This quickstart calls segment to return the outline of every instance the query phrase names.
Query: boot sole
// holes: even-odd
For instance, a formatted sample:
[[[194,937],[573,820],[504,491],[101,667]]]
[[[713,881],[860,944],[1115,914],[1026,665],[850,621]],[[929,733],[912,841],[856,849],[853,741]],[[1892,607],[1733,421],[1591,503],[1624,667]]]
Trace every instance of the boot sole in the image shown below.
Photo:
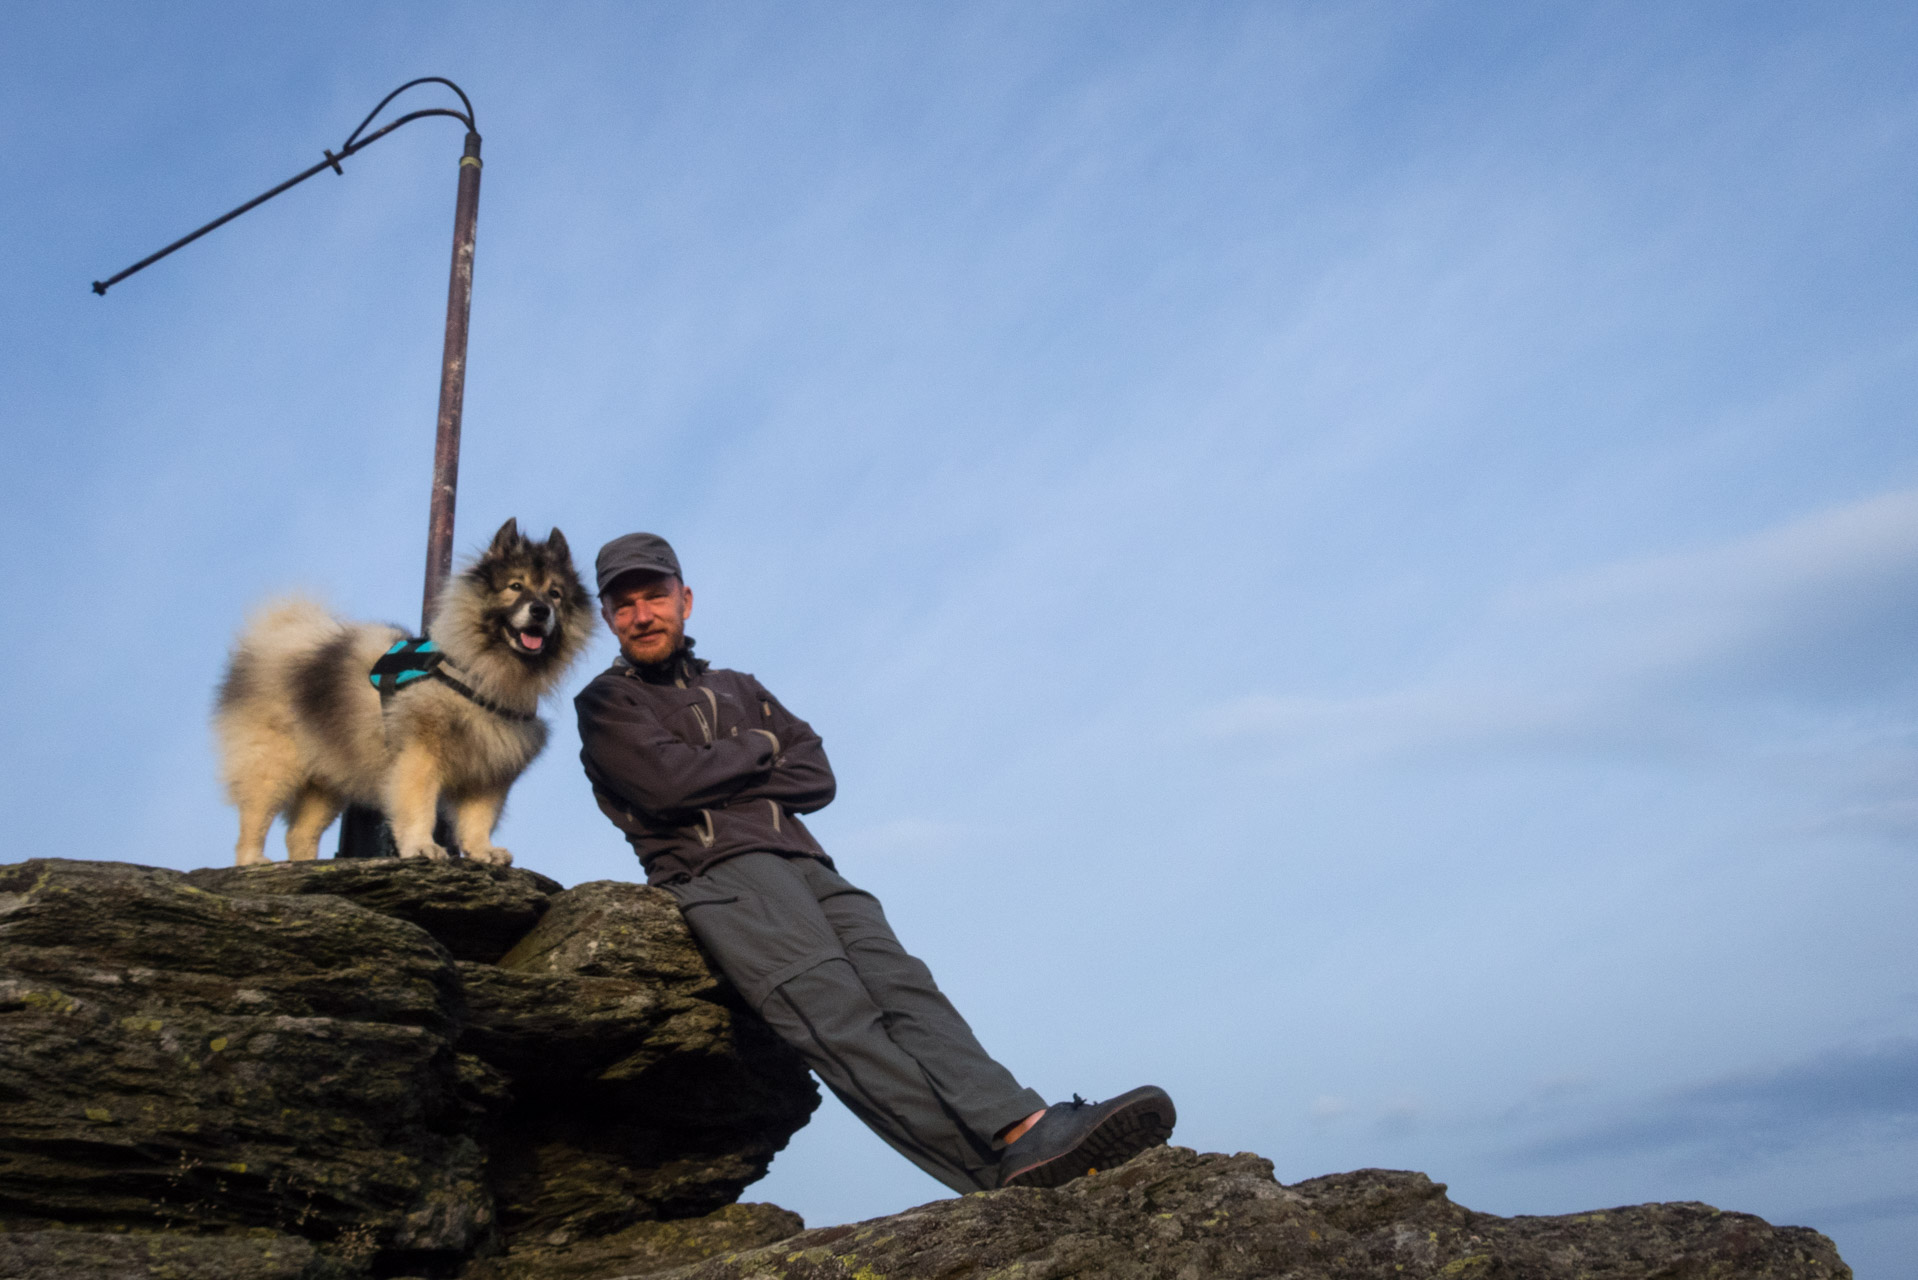
[[[1094,1171],[1116,1167],[1151,1148],[1168,1142],[1176,1121],[1176,1111],[1171,1100],[1164,1092],[1150,1086],[1132,1092],[1139,1097],[1121,1096],[1113,1101],[1113,1108],[1077,1146],[1050,1159],[1014,1173],[1002,1180],[1000,1186],[1056,1187]]]

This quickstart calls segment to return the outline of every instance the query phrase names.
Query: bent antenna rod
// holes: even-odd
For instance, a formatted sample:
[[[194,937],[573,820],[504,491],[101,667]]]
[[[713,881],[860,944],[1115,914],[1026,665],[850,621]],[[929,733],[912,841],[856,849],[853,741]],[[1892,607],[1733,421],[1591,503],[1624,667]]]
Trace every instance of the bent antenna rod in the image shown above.
[[[327,169],[344,176],[341,162],[405,125],[427,117],[448,117],[461,121],[467,129],[459,174],[430,508],[421,629],[428,623],[441,586],[450,574],[477,210],[481,169],[481,135],[477,132],[472,104],[465,93],[450,79],[434,76],[408,81],[382,99],[346,140],[338,152],[323,148],[323,160],[103,281],[92,282],[93,292],[104,297],[108,289],[241,215]],[[435,108],[410,112],[368,134],[366,129],[394,99],[411,88],[428,83],[444,85],[459,97],[465,109]]]

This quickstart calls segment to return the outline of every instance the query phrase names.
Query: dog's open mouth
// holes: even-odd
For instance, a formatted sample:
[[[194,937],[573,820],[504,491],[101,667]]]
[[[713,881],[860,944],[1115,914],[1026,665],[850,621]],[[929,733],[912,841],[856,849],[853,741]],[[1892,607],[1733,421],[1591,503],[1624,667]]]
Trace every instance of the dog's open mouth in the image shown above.
[[[509,629],[508,634],[511,641],[519,652],[527,654],[536,654],[543,651],[547,638],[544,634],[536,631],[518,631]]]

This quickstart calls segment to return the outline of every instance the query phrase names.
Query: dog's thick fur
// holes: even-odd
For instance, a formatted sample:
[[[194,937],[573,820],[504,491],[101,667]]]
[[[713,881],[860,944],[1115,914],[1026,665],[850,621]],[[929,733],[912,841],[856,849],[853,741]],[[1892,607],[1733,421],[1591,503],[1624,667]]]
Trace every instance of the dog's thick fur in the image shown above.
[[[544,721],[512,719],[489,710],[436,679],[414,679],[383,704],[368,675],[375,662],[407,633],[392,625],[343,623],[309,600],[288,598],[265,605],[238,638],[218,694],[215,722],[227,792],[241,819],[235,860],[240,866],[265,862],[264,840],[275,817],[284,813],[289,859],[314,859],[321,834],[349,802],[380,808],[389,817],[401,855],[445,860],[450,854],[433,840],[436,817],[445,805],[461,850],[479,861],[507,865],[512,855],[491,840],[512,783],[546,745]],[[523,537],[509,519],[485,553],[445,584],[428,631],[464,684],[497,705],[529,716],[589,642],[595,612],[559,529],[541,543]]]

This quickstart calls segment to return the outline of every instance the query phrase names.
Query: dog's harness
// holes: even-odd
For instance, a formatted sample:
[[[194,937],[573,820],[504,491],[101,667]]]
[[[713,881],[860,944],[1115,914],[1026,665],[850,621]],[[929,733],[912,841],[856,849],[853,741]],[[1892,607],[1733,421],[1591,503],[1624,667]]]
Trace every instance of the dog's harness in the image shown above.
[[[536,715],[512,710],[485,697],[455,676],[444,652],[429,638],[408,638],[395,644],[375,662],[368,679],[379,693],[383,709],[396,694],[417,681],[431,679],[444,684],[482,708],[506,719],[524,723],[536,720]]]

